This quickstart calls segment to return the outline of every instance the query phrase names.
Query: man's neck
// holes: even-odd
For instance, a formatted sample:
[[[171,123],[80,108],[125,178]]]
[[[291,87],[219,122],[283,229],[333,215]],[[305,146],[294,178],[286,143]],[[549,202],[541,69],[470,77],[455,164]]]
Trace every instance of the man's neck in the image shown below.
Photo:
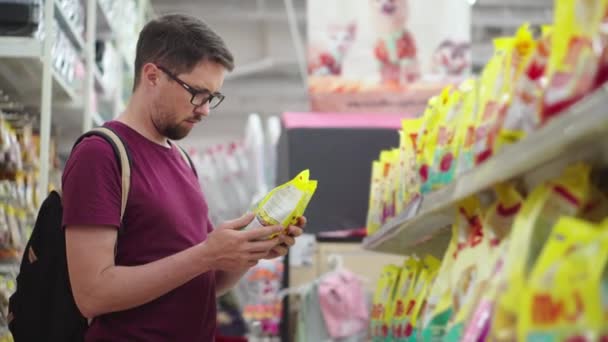
[[[131,98],[125,110],[116,120],[128,126],[149,140],[159,145],[166,147],[170,147],[170,145],[167,138],[158,132],[151,118],[150,108],[145,104],[138,101],[138,97],[134,94]]]

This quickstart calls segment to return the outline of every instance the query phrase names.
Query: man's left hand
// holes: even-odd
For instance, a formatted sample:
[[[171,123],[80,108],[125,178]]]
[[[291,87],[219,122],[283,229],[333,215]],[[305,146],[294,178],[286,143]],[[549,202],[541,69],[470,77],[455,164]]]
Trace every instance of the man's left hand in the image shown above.
[[[303,233],[303,229],[306,225],[307,221],[305,217],[300,217],[297,224],[289,227],[287,233],[281,233],[279,236],[279,245],[275,246],[264,259],[274,259],[279,257],[284,256],[288,253],[288,249],[294,245],[297,237],[301,236]]]

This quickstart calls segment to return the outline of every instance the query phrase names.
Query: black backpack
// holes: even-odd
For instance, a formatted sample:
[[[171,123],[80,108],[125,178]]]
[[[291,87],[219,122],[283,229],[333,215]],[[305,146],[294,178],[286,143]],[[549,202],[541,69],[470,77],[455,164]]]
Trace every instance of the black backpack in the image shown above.
[[[33,231],[24,251],[17,282],[17,290],[9,299],[9,328],[16,342],[45,341],[84,341],[84,334],[88,325],[87,319],[82,315],[77,307],[72,294],[67,265],[65,235],[62,225],[62,203],[60,193],[52,191],[42,204]],[[91,136],[100,136],[112,145],[115,154],[120,163],[122,183],[121,221],[126,205],[130,183],[130,159],[125,145],[118,135],[109,128],[96,128],[80,137],[74,147],[85,138]]]
[[[71,289],[67,264],[65,236],[62,224],[62,204],[60,194],[53,190],[45,200],[40,208],[32,234],[26,246],[17,279],[17,289],[9,301],[9,328],[16,342],[27,341],[59,341],[63,342],[84,341],[84,334],[88,326],[87,320],[80,312],[76,305]],[[131,161],[127,147],[117,133],[107,127],[100,127],[86,133],[77,140],[74,147],[86,137],[97,136],[104,138],[112,147],[120,165],[122,190],[121,211],[121,222],[125,212],[130,187]],[[188,155],[181,147],[177,146],[181,155],[196,174],[194,166]]]

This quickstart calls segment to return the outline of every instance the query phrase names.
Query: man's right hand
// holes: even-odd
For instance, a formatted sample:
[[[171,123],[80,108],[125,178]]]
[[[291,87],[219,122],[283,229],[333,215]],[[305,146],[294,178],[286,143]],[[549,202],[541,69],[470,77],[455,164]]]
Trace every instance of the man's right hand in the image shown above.
[[[203,242],[207,249],[208,256],[214,260],[213,264],[215,269],[226,271],[239,271],[247,269],[257,264],[257,262],[267,256],[270,251],[276,246],[280,244],[278,238],[267,240],[262,240],[274,234],[279,233],[285,229],[281,225],[257,228],[249,231],[241,231],[241,229],[249,224],[254,218],[254,214],[248,214],[238,219],[225,222],[209,234],[206,241]]]

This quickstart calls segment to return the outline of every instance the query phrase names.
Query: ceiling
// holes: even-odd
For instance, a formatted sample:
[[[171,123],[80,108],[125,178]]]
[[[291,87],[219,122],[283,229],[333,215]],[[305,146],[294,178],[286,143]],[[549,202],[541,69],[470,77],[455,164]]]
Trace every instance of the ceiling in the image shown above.
[[[266,117],[288,111],[307,111],[308,107],[305,82],[299,73],[298,58],[283,0],[161,0],[151,0],[156,14],[175,13],[187,13],[201,18],[222,36],[236,57],[237,67],[226,81],[222,91],[227,95],[226,101],[198,128],[190,139],[188,143],[203,146],[242,137],[247,115],[254,112]],[[512,34],[521,23],[542,24],[551,22],[553,0],[453,0],[475,2],[472,12],[473,61],[478,67],[484,64],[492,53],[491,39],[499,35]],[[306,43],[306,0],[292,0],[300,38]]]

